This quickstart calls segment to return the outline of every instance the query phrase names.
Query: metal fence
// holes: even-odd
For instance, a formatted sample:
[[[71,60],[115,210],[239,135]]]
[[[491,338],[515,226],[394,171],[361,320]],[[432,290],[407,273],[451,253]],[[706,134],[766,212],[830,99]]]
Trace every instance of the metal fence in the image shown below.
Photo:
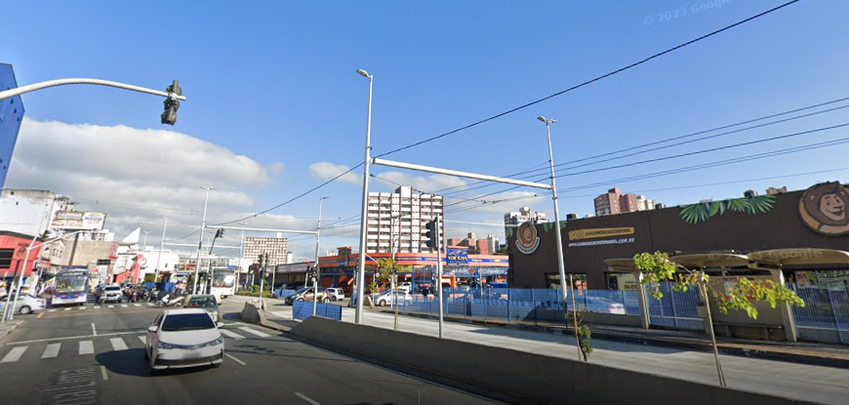
[[[315,310],[317,316],[341,321],[342,317],[342,307],[338,305],[318,303]],[[293,301],[293,319],[304,320],[313,315],[313,307],[314,303],[310,301]]]
[[[793,306],[792,309],[797,331],[797,337],[801,340],[826,343],[849,344],[849,292],[844,287],[838,288],[798,288],[793,284],[789,285],[805,303],[805,307]]]
[[[649,322],[652,326],[671,329],[702,331],[704,330],[704,322],[703,318],[699,316],[697,309],[700,299],[699,294],[697,289],[688,289],[688,291],[675,291],[670,282],[660,282],[659,287],[664,296],[659,300],[650,295],[651,284],[646,286],[646,302],[649,315]]]
[[[562,292],[558,289],[503,289],[497,288],[483,291],[464,291],[448,290],[444,292],[443,310],[444,314],[471,318],[519,323],[548,324],[565,322],[564,308],[561,297]],[[618,314],[640,314],[636,291],[575,290],[575,300],[579,310],[585,309],[591,312],[604,312]],[[411,301],[402,302],[400,310],[419,313],[438,314],[438,299],[414,294]],[[566,310],[572,310],[572,297],[566,301]]]
[[[297,292],[297,290],[291,289],[277,289],[273,291],[273,296],[282,299],[287,297]]]

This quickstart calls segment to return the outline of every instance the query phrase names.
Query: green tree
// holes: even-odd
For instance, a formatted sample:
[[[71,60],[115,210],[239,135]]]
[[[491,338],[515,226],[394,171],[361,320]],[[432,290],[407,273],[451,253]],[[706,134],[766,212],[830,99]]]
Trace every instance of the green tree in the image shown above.
[[[645,273],[640,284],[651,284],[649,292],[654,298],[659,299],[663,297],[659,282],[664,281],[671,281],[675,291],[687,291],[691,288],[697,288],[701,298],[705,303],[706,311],[720,386],[726,386],[719,358],[709,301],[713,301],[722,312],[727,314],[729,310],[746,311],[749,317],[757,320],[758,312],[754,304],[755,300],[768,302],[773,309],[780,303],[784,303],[794,306],[805,306],[804,301],[792,290],[771,280],[751,280],[745,277],[737,277],[735,285],[722,291],[715,290],[710,283],[710,277],[702,270],[696,270],[687,268],[670,260],[668,254],[660,252],[653,253],[640,253],[634,256],[634,261],[637,268]]]

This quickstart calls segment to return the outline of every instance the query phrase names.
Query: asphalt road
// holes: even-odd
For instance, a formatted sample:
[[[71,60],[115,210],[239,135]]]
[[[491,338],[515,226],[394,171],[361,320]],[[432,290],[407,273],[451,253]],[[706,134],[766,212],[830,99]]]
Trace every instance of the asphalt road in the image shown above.
[[[0,342],[0,397],[3,403],[72,405],[93,404],[250,404],[277,403],[296,404],[485,404],[493,401],[368,364],[289,339],[275,332],[252,325],[242,324],[225,315],[225,362],[221,368],[177,370],[149,376],[143,357],[144,330],[160,310],[145,303],[125,304],[60,308],[25,317],[15,317],[28,320]],[[237,311],[242,307],[235,302],[224,305],[224,313]]]

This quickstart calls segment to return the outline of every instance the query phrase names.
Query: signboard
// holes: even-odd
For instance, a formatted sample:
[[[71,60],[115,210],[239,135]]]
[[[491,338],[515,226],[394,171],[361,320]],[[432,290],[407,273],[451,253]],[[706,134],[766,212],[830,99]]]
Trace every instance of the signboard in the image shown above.
[[[634,227],[619,227],[617,228],[605,228],[583,229],[571,231],[568,234],[570,240],[578,240],[603,237],[607,237],[628,235],[632,235],[635,231]]]
[[[91,230],[103,230],[105,223],[106,213],[94,212],[70,211],[57,211],[52,223],[52,227],[64,229]]]
[[[447,248],[446,265],[456,265],[460,266],[469,264],[468,249]]]

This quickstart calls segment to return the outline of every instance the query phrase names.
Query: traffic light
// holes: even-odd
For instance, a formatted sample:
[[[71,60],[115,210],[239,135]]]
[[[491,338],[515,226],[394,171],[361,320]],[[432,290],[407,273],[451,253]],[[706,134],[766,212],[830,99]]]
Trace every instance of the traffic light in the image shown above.
[[[217,230],[214,238],[220,238],[224,236],[225,229],[222,228]]]
[[[177,111],[181,105],[179,101],[169,96],[164,102],[164,111],[161,115],[161,123],[164,124],[174,125],[177,119]],[[177,95],[181,95],[182,91],[178,84],[178,80],[173,80],[172,84],[165,89],[167,93]]]
[[[439,231],[437,225],[437,220],[433,220],[426,223],[426,227],[427,231],[426,230],[425,236],[429,239],[426,241],[426,245],[431,248],[439,248],[438,235]]]
[[[263,267],[263,254],[260,254],[258,257],[258,267]]]

